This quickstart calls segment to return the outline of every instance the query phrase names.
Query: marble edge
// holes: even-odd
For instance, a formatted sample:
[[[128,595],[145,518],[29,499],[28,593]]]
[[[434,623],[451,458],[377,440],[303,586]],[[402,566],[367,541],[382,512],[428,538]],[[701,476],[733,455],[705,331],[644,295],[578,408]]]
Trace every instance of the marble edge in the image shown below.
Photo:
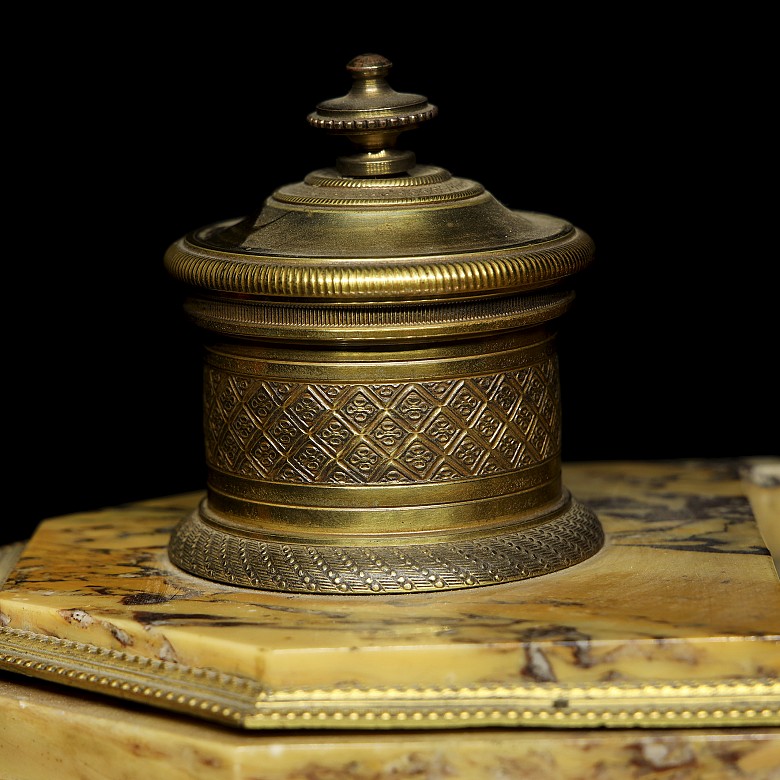
[[[768,456],[766,457],[743,458],[738,461],[742,478],[748,482],[769,489],[780,488],[780,458]]]
[[[26,546],[27,542],[17,542],[4,546],[0,546],[0,590],[8,578],[18,562]]]
[[[772,558],[776,574],[780,579],[780,459],[772,458],[753,458],[744,460],[740,466],[745,493],[749,501],[761,536]]]
[[[17,629],[0,627],[0,669],[173,711],[242,729],[425,729],[485,726],[552,727],[603,727],[780,726],[780,680],[769,678],[643,682],[576,685],[571,683],[486,684],[469,687],[342,687],[271,690],[248,678],[157,660]]]

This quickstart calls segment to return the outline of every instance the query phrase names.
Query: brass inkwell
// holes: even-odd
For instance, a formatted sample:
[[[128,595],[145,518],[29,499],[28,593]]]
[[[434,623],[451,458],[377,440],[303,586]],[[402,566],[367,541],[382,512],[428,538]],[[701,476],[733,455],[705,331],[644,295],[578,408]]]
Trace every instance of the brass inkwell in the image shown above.
[[[348,148],[336,164],[274,191],[257,214],[198,229],[169,247],[164,261],[204,342],[205,490],[44,520],[28,543],[0,549],[0,669],[239,729],[291,733],[290,750],[272,733],[253,739],[124,709],[93,718],[90,730],[66,706],[38,705],[21,685],[0,690],[0,713],[31,752],[51,738],[69,746],[88,732],[99,752],[81,750],[91,764],[114,751],[123,775],[130,760],[144,776],[176,755],[230,777],[267,776],[275,759],[298,760],[299,771],[280,769],[275,776],[390,776],[424,764],[394,763],[398,756],[434,755],[437,776],[474,768],[469,752],[493,762],[485,777],[543,765],[553,773],[564,729],[585,730],[559,766],[602,774],[608,761],[707,772],[711,755],[743,756],[727,727],[779,726],[778,581],[739,480],[719,463],[563,463],[556,325],[573,301],[572,280],[594,258],[591,237],[561,218],[504,207],[479,184],[415,160],[398,139],[437,114],[424,96],[396,93],[386,82],[391,64],[371,53],[349,62],[353,85],[347,96],[321,103],[308,118],[313,129],[331,133]],[[662,762],[638,764],[640,737],[603,737],[607,731],[650,730],[649,756]],[[479,750],[455,731],[488,727],[489,750]],[[360,730],[391,732],[388,739],[357,737]],[[541,731],[554,740],[548,753],[538,753]],[[662,752],[658,731],[678,729]],[[297,731],[321,730],[308,746]],[[445,765],[458,746],[466,759]],[[53,751],[56,772],[66,751]]]
[[[377,54],[365,54],[348,63],[353,85],[347,95],[320,103],[308,119],[311,126],[350,141],[350,153],[300,182],[277,188],[257,215],[197,229],[168,248],[166,270],[187,290],[186,312],[205,335],[204,427],[208,482],[206,499],[173,531],[169,559],[183,570],[212,581],[277,592],[360,594],[449,590],[520,580],[567,568],[592,556],[604,543],[599,519],[567,491],[561,480],[561,417],[555,323],[572,302],[571,278],[591,263],[594,247],[589,236],[561,218],[506,208],[479,184],[432,165],[418,164],[414,154],[397,146],[400,135],[436,117],[437,108],[420,95],[395,92],[386,81],[392,63]]]

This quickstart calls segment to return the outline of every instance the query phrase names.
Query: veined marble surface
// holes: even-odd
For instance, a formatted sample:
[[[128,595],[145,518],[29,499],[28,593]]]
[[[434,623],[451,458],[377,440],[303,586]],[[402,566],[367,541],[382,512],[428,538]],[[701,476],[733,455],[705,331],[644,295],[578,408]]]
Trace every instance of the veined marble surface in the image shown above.
[[[528,685],[596,686],[651,685],[761,679],[775,681],[780,677],[780,582],[746,495],[739,462],[567,463],[563,480],[574,495],[598,514],[608,538],[602,552],[572,568],[530,580],[444,593],[355,596],[276,594],[204,582],[171,566],[165,550],[173,526],[195,507],[201,494],[189,494],[43,521],[0,590],[0,624],[7,629],[128,653],[137,657],[210,670],[255,681],[265,691],[339,691],[348,698],[351,691],[409,689],[452,693]]]

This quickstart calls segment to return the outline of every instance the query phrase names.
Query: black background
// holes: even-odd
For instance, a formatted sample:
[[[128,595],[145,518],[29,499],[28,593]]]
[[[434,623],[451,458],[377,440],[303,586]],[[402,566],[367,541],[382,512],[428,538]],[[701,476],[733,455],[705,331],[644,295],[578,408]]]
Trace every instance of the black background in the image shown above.
[[[21,34],[25,44],[5,97],[7,195],[6,252],[6,508],[0,542],[25,538],[42,518],[201,488],[205,480],[200,424],[201,341],[180,310],[178,294],[161,262],[167,246],[193,228],[257,210],[273,189],[333,163],[334,141],[308,126],[305,116],[321,101],[349,91],[346,63],[357,54],[379,52],[395,63],[389,81],[397,91],[421,93],[440,108],[439,118],[401,139],[423,161],[480,182],[506,206],[562,216],[592,235],[597,259],[579,281],[577,303],[561,322],[559,347],[563,403],[563,458],[568,461],[758,456],[777,454],[777,244],[772,199],[766,92],[759,81],[764,53],[754,36],[762,20],[682,19],[657,7],[632,6],[632,14],[535,6],[490,12],[492,6],[418,20],[415,8],[381,9],[375,16],[352,7],[330,7],[321,15],[298,5],[247,12],[224,7],[165,19],[112,11],[114,18],[48,14]]]

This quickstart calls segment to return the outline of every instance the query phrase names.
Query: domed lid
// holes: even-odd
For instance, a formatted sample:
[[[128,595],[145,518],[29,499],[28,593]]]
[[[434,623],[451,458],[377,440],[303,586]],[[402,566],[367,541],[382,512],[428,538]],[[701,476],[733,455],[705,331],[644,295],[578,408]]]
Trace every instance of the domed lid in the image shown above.
[[[342,97],[320,103],[308,117],[309,125],[349,140],[353,153],[339,158],[334,167],[313,171],[302,181],[280,187],[268,197],[259,213],[195,230],[171,246],[165,256],[166,267],[173,277],[192,287],[229,297],[345,302],[406,302],[516,294],[553,286],[588,265],[594,252],[590,237],[566,221],[546,214],[509,210],[475,181],[455,177],[441,167],[417,164],[414,153],[396,148],[398,136],[437,116],[437,109],[422,96],[395,92],[386,81],[392,63],[377,54],[365,54],[347,64],[353,80],[350,92]]]

